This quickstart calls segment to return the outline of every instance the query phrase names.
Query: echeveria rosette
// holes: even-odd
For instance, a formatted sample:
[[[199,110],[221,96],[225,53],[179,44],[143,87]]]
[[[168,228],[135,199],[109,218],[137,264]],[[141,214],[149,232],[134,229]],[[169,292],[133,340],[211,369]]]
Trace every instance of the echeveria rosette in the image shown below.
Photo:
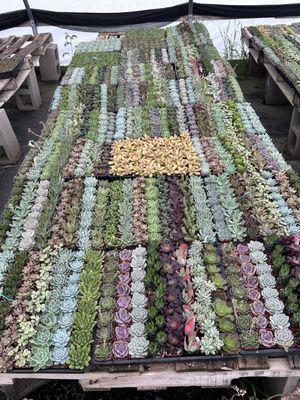
[[[292,346],[294,340],[292,332],[288,329],[290,325],[289,317],[284,312],[284,303],[279,298],[279,293],[276,287],[276,280],[272,273],[271,265],[267,263],[267,257],[265,253],[265,249],[263,243],[256,241],[251,241],[248,245],[250,252],[250,258],[257,266],[256,271],[257,273],[265,308],[269,315],[268,325],[264,326],[260,329],[260,343],[265,347],[271,347],[276,344],[285,348]],[[257,309],[255,310],[252,311],[258,315],[263,315],[263,313],[257,313]],[[266,329],[270,323],[271,330]],[[256,320],[256,326],[259,326],[258,322],[257,317]]]
[[[132,309],[131,313],[132,321],[130,331],[131,336],[128,347],[130,356],[133,358],[140,358],[145,357],[148,353],[149,342],[146,338],[146,330],[145,325],[148,315],[146,307],[148,300],[145,294],[145,286],[143,280],[146,267],[147,253],[145,247],[139,246],[132,251],[131,265],[131,277],[132,281],[131,286],[131,299]]]
[[[114,342],[112,348],[112,353],[115,358],[119,359],[123,359],[128,357],[129,355],[128,342],[126,341],[120,341],[120,340]]]

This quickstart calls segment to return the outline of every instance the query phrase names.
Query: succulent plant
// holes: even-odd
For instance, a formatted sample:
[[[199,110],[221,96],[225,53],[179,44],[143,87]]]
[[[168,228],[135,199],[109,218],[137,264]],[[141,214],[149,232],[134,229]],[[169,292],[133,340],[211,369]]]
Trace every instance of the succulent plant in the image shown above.
[[[245,314],[238,317],[237,321],[237,325],[238,329],[242,331],[250,329],[253,323],[252,317],[249,315]]]
[[[66,361],[68,357],[69,349],[68,347],[54,347],[54,348],[52,352],[51,359],[55,365],[65,364]]]
[[[242,348],[243,347],[250,348],[254,348],[258,347],[259,343],[259,337],[258,333],[252,330],[248,330],[250,331],[244,331],[240,336],[240,340]]]
[[[41,369],[52,366],[51,354],[49,348],[49,347],[42,346],[44,347],[37,346],[33,346],[31,350],[30,364],[33,368],[35,372]]]
[[[142,337],[132,337],[128,345],[129,353],[133,358],[141,358],[146,356],[149,344],[149,342],[145,337],[141,336]]]
[[[213,304],[214,310],[219,317],[224,317],[232,314],[233,311],[229,304],[225,303],[227,302],[220,298],[217,298],[214,302]]]
[[[238,335],[231,333],[227,333],[222,335],[222,339],[223,343],[222,349],[227,353],[232,354],[237,354],[240,350],[240,345],[238,337]]]
[[[128,357],[129,354],[128,343],[124,341],[117,341],[113,343],[112,350],[113,356],[116,358],[124,358]]]
[[[277,344],[285,348],[288,348],[292,346],[294,342],[294,338],[292,333],[291,330],[287,329],[283,328],[285,329],[281,329],[275,330],[275,340]]]

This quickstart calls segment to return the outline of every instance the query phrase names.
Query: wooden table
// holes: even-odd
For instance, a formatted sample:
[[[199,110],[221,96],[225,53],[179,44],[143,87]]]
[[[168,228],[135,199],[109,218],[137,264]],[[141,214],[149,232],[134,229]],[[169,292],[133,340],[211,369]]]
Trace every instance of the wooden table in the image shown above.
[[[0,59],[16,55],[24,59],[24,61],[16,77],[4,79],[0,79],[0,145],[4,150],[6,155],[6,159],[0,159],[0,165],[14,164],[19,160],[21,152],[19,144],[4,109],[2,108],[9,99],[15,95],[18,109],[23,110],[35,110],[39,108],[42,102],[34,68],[40,58],[45,56],[48,48],[52,45],[53,38],[50,33],[42,33],[36,36],[30,35],[24,35],[19,37],[14,35],[0,39]],[[26,82],[26,88],[23,87]]]

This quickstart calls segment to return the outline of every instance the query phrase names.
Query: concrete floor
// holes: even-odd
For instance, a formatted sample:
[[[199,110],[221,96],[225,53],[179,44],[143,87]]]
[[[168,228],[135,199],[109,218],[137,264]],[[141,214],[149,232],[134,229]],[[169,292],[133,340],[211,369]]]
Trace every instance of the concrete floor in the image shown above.
[[[21,147],[22,156],[18,163],[18,164],[10,166],[0,166],[0,211],[7,201],[13,184],[13,179],[24,157],[28,151],[28,144],[29,140],[36,140],[36,136],[28,132],[28,127],[35,133],[39,135],[41,132],[42,126],[39,121],[45,122],[47,118],[49,106],[54,92],[59,82],[51,83],[47,83],[39,81],[39,85],[43,104],[37,111],[19,111],[16,107],[13,100],[6,104],[5,109],[11,124],[14,130]]]
[[[12,102],[7,105],[6,109],[9,119],[21,146],[22,152],[22,157],[17,165],[4,167],[0,167],[0,211],[8,200],[10,191],[13,185],[13,179],[25,154],[27,153],[29,140],[34,140],[37,138],[28,132],[28,127],[37,134],[40,134],[42,128],[40,121],[45,122],[48,112],[48,108],[55,89],[59,83],[47,83],[39,81],[43,103],[39,110],[35,111],[19,111]],[[251,103],[267,131],[271,136],[277,146],[287,159],[291,158],[286,147],[287,136],[292,110],[291,105],[283,105],[275,106],[265,105],[263,101],[264,93],[265,78],[250,77],[239,81],[247,101]],[[294,168],[300,173],[300,161],[290,161]]]

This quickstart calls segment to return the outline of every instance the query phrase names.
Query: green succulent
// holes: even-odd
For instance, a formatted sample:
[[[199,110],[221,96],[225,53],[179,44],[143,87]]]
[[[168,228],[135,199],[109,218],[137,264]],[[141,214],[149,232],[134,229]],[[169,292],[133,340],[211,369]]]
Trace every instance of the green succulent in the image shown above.
[[[244,299],[247,293],[246,289],[242,286],[241,285],[238,285],[231,287],[231,291],[232,297],[239,299]]]
[[[222,299],[218,297],[219,298],[216,298],[213,304],[214,310],[216,314],[220,317],[223,317],[231,315],[233,313],[233,309],[232,308],[227,302]]]
[[[251,328],[253,321],[251,315],[244,314],[246,315],[244,315],[239,316],[239,317],[236,322],[237,322],[237,326],[239,330],[243,331],[244,330],[248,330]]]
[[[150,336],[154,336],[156,332],[157,329],[155,324],[154,321],[147,321],[145,325],[147,334]]]
[[[250,310],[250,306],[248,302],[246,301],[241,300],[237,301],[233,300],[234,307],[237,313],[241,314],[245,314],[249,312]]]
[[[160,345],[164,345],[167,340],[167,336],[166,332],[163,331],[159,331],[156,336],[155,339],[155,341]]]
[[[97,338],[100,340],[105,342],[106,341],[110,340],[110,339],[112,336],[112,330],[110,325],[108,326],[104,326],[100,328],[102,329],[97,330]]]
[[[101,297],[99,303],[100,308],[104,310],[111,310],[115,308],[115,300],[111,297]]]
[[[49,329],[45,329],[41,328],[43,329],[37,331],[35,335],[31,341],[34,345],[39,346],[43,346],[49,344],[51,339],[51,332]]]
[[[222,332],[234,332],[235,330],[235,326],[234,322],[230,319],[226,318],[219,318],[218,321],[219,330]]]
[[[90,360],[90,345],[81,346],[79,347],[71,343],[68,360],[67,361],[67,365],[72,369],[82,369],[86,368],[89,364]]]
[[[148,348],[148,351],[149,355],[154,356],[156,356],[157,355],[159,351],[158,344],[157,345],[156,341],[150,341]]]
[[[74,331],[72,334],[72,343],[75,345],[80,346],[84,346],[88,343],[90,339],[89,336],[90,336],[89,333],[81,331],[74,330]]]
[[[40,320],[40,323],[44,325],[45,327],[49,329],[53,329],[57,324],[57,318],[54,312],[48,312],[43,314]]]
[[[257,332],[249,330],[250,331],[244,331],[240,336],[241,345],[244,347],[253,348],[255,348],[259,346],[259,337]]]
[[[46,368],[52,366],[51,355],[50,349],[49,346],[42,346],[44,347],[37,346],[33,346],[31,350],[30,365],[34,370],[34,372],[37,372],[38,370]]]
[[[113,312],[109,311],[106,312],[102,311],[101,311],[98,316],[98,324],[101,326],[106,326],[110,324],[113,320],[114,319],[114,315]]]
[[[222,334],[223,345],[222,349],[227,353],[231,354],[235,354],[239,353],[240,349],[240,345],[238,337],[238,335],[231,333],[224,333],[226,334]]]
[[[93,329],[95,318],[96,313],[92,314],[82,313],[81,311],[75,313],[73,323],[73,330],[76,329],[85,331],[86,330],[88,331]]]
[[[217,273],[212,275],[211,276],[212,280],[214,284],[217,289],[224,289],[227,283],[227,281],[223,278],[221,274]]]
[[[96,348],[95,353],[96,358],[101,359],[106,359],[110,357],[111,353],[111,346],[107,343],[103,342],[105,343],[97,344]]]

